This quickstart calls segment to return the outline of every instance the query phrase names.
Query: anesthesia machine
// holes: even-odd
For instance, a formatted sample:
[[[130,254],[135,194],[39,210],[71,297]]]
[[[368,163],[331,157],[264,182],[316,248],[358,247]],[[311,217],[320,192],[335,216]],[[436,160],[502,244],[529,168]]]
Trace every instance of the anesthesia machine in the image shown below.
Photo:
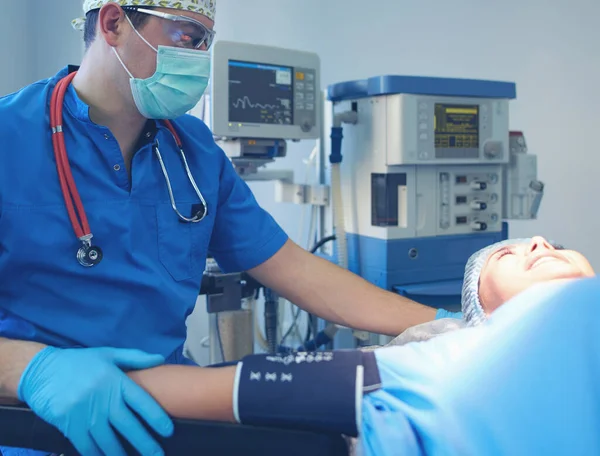
[[[464,267],[470,255],[485,246],[508,237],[506,220],[535,219],[545,187],[537,178],[537,156],[528,154],[524,136],[521,132],[509,131],[509,101],[517,97],[514,83],[477,80],[398,76],[381,76],[331,85],[327,92],[326,125],[331,131],[330,161],[333,192],[338,184],[343,203],[335,206],[342,208],[329,226],[335,226],[335,235],[345,240],[336,247],[347,249],[338,257],[346,259],[348,268],[376,285],[431,306],[459,310]]]

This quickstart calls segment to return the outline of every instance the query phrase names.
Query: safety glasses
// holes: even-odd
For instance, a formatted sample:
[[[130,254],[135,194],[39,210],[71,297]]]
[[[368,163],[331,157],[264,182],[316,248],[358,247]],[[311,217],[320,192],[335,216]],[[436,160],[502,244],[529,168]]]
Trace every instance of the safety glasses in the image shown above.
[[[204,45],[206,50],[210,49],[215,36],[215,32],[196,20],[186,16],[177,15],[141,8],[136,8],[135,11],[161,18],[166,20],[162,21],[165,32],[177,47],[192,49],[199,49]]]

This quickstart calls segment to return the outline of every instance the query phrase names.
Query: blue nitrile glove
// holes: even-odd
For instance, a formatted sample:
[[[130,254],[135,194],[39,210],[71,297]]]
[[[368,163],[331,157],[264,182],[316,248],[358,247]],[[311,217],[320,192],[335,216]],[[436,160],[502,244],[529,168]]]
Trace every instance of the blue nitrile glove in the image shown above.
[[[435,320],[446,318],[462,319],[464,317],[463,316],[462,312],[451,312],[445,309],[441,308],[437,310]]]
[[[165,453],[132,412],[133,410],[160,435],[168,437],[173,433],[173,423],[169,417],[147,392],[130,379],[122,369],[146,369],[162,364],[164,360],[163,356],[149,354],[136,350],[101,348],[62,349],[47,347],[40,351],[31,361],[22,375],[18,388],[19,399],[27,404],[38,416],[57,428],[70,440],[79,453],[85,456],[126,455],[116,436],[116,430],[143,455],[161,455]]]

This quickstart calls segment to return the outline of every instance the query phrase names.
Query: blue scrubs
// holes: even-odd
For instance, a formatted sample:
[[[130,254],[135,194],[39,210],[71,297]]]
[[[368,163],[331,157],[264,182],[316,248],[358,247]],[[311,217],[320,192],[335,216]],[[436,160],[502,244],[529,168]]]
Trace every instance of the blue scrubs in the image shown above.
[[[600,406],[598,382],[600,370],[600,321],[597,317],[600,293],[600,279],[586,279],[573,282],[532,287],[497,310],[486,324],[453,332],[425,342],[375,351],[383,388],[363,398],[361,440],[365,456],[404,455],[490,456],[549,455],[600,455]]]
[[[71,85],[66,94],[63,111],[67,153],[96,244],[103,250],[104,258],[96,267],[83,268],[75,258],[80,244],[69,220],[59,183],[53,152],[49,122],[49,106],[52,88],[71,68],[65,68],[52,78],[38,82],[0,100],[0,267],[0,336],[35,341],[60,347],[128,347],[163,355],[174,362],[182,361],[181,351],[186,335],[185,319],[193,310],[199,290],[207,254],[212,254],[225,272],[245,271],[261,264],[278,251],[288,238],[272,217],[258,205],[246,183],[240,178],[204,123],[196,118],[186,115],[172,122],[181,138],[191,171],[208,205],[208,216],[197,224],[181,223],[172,209],[164,177],[152,146],[157,141],[170,178],[178,209],[189,217],[198,198],[189,182],[173,137],[161,122],[149,121],[132,161],[130,180],[117,141],[107,128],[95,124],[89,119],[88,108]]]

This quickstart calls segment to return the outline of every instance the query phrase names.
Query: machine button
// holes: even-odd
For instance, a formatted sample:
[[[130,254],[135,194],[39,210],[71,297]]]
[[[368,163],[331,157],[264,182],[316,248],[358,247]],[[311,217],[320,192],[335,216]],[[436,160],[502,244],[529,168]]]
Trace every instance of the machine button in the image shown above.
[[[307,93],[306,96],[306,100],[309,101],[314,101],[314,94],[312,93]]]
[[[299,90],[304,90],[304,82],[297,82],[296,85],[296,89]]]
[[[296,104],[296,109],[299,110],[304,110],[305,108],[305,107],[304,103],[299,102],[297,103]]]
[[[470,185],[473,190],[483,190],[487,189],[487,182],[475,181]]]
[[[478,211],[482,211],[487,209],[487,203],[486,203],[482,201],[474,200],[476,201],[471,202],[470,207],[474,210]]]
[[[314,110],[314,104],[312,103],[306,103],[305,107],[307,111],[308,110],[312,110],[310,111]]]
[[[429,138],[428,137],[427,133],[421,133],[419,137],[421,141],[422,140],[425,141]]]
[[[428,158],[428,153],[426,152],[423,152],[419,153],[419,159],[423,160],[427,160]]]
[[[296,99],[299,100],[304,100],[305,98],[305,94],[301,92],[300,92],[296,94]]]
[[[428,114],[425,112],[421,112],[419,116],[419,120],[422,121],[427,121],[428,119]]]
[[[484,222],[479,221],[475,221],[470,224],[471,228],[475,231],[483,231],[487,230],[487,224]]]

